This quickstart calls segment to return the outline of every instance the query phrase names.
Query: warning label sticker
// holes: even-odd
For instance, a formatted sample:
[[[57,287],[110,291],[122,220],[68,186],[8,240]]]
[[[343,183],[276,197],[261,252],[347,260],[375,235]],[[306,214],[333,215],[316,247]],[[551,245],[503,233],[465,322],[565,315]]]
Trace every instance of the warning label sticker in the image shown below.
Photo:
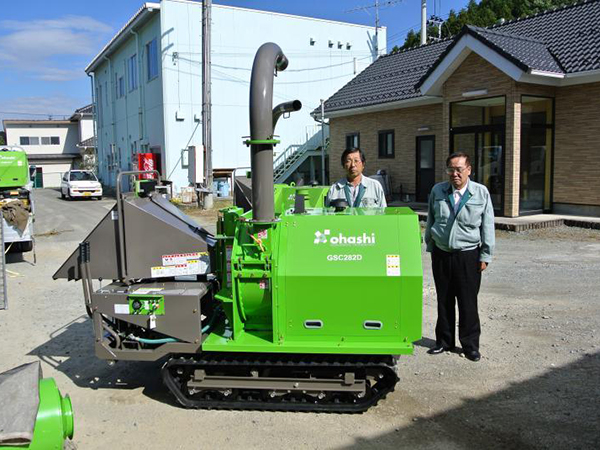
[[[156,266],[151,268],[151,278],[171,277],[204,274],[209,271],[209,257],[207,252],[194,252],[192,253],[186,253],[166,255],[162,255],[162,266]]]
[[[400,255],[386,255],[387,276],[400,276],[401,274],[400,263]]]
[[[162,265],[165,266],[181,265],[186,263],[191,260],[200,260],[204,259],[208,261],[208,252],[194,252],[192,253],[185,253],[166,255],[162,255]]]

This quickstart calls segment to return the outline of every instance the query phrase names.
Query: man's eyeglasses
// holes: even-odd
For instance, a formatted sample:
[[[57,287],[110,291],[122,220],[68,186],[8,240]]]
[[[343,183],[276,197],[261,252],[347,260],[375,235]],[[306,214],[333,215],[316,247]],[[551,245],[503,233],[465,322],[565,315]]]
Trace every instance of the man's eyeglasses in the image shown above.
[[[446,173],[448,174],[452,174],[456,172],[461,174],[465,172],[468,168],[469,167],[447,167],[446,169]]]

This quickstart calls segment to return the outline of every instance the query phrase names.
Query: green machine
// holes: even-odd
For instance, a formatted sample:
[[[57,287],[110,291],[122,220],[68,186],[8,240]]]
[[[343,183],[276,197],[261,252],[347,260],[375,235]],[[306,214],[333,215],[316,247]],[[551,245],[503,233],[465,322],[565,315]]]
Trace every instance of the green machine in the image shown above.
[[[0,207],[12,209],[16,213],[20,213],[28,218],[27,223],[20,226],[16,223],[8,223],[5,218],[1,218],[3,228],[5,246],[18,252],[29,252],[34,248],[33,227],[33,221],[34,215],[28,161],[26,153],[22,148],[14,146],[0,146]]]
[[[253,65],[250,99],[250,146],[252,171],[252,208],[249,212],[234,206],[220,211],[215,236],[198,226],[157,194],[118,194],[116,212],[108,215],[55,274],[55,278],[83,279],[86,306],[94,324],[97,356],[109,361],[166,359],[162,372],[164,382],[183,407],[307,411],[361,412],[371,407],[393,390],[398,380],[398,357],[413,353],[413,342],[421,338],[422,304],[421,234],[417,215],[408,208],[357,208],[325,206],[326,187],[273,185],[273,132],[279,116],[300,109],[300,101],[287,102],[272,108],[273,71],[284,71],[288,61],[277,44],[267,43],[259,49]],[[93,278],[112,279],[113,283],[93,291]],[[169,239],[152,239],[168,232]]]

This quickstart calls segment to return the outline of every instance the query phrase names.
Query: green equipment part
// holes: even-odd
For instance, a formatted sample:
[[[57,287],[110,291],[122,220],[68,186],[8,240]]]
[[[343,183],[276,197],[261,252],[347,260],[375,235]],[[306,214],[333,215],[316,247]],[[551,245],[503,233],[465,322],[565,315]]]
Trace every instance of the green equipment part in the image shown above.
[[[0,188],[14,188],[26,186],[29,181],[29,177],[28,160],[25,151],[21,150],[14,150],[0,147]]]
[[[39,404],[32,441],[29,445],[23,446],[0,446],[0,450],[13,450],[17,449],[40,450],[62,450],[66,439],[72,439],[74,434],[74,421],[71,401],[68,395],[62,396],[53,378],[46,378],[39,381]]]
[[[165,315],[164,302],[164,296],[160,295],[151,295],[140,294],[136,295],[128,295],[129,307],[129,314],[136,315]]]
[[[422,291],[421,240],[417,215],[408,208],[363,209],[351,208],[337,213],[327,208],[313,208],[302,214],[280,211],[279,221],[266,224],[251,222],[251,212],[245,214],[239,207],[224,209],[218,227],[217,260],[221,261],[219,272],[221,289],[215,297],[222,302],[229,323],[209,335],[203,346],[205,351],[367,354],[412,354],[413,342],[421,338]],[[303,188],[309,198],[324,198],[323,188]],[[276,187],[276,197],[283,195],[290,187]]]

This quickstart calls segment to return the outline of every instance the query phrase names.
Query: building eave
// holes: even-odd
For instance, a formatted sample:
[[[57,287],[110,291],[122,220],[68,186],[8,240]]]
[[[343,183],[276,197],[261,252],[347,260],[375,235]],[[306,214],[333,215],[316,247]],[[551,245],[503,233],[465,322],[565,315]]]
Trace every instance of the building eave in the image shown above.
[[[436,104],[442,103],[442,98],[437,96],[421,96],[419,97],[373,105],[345,109],[335,111],[325,112],[325,118],[336,118],[384,111]],[[313,118],[320,119],[320,113],[312,113]]]
[[[124,39],[129,38],[129,32],[135,29],[144,23],[156,12],[160,10],[160,4],[147,2],[143,4],[143,5],[136,13],[101,50],[88,65],[85,69],[85,73],[89,74],[95,70],[104,60],[104,58],[112,53],[114,49],[118,47]]]

